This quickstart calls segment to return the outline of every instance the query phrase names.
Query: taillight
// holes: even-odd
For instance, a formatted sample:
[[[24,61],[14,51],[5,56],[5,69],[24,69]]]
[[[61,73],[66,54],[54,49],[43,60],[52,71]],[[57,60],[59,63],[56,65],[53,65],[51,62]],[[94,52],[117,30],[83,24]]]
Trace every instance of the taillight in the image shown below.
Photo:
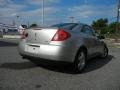
[[[67,32],[62,29],[59,29],[52,39],[52,41],[62,41],[66,40],[71,36],[70,33]]]
[[[24,31],[21,36],[21,39],[26,39],[28,37],[28,33]]]

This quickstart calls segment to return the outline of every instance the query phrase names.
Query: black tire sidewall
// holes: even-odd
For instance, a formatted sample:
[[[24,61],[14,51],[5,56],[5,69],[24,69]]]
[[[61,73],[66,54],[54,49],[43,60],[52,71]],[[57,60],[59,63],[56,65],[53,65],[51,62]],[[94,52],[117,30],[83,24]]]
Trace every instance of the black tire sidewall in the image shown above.
[[[103,54],[102,53],[101,58],[107,58],[108,57],[108,51],[109,53],[107,46],[105,44]],[[104,57],[105,52],[105,48],[107,51],[107,55],[105,56]]]
[[[85,69],[86,65],[86,54],[84,50],[80,50],[77,54],[76,59],[75,57],[74,67],[76,72],[79,73],[80,73]],[[81,71],[78,66],[79,62],[78,64],[79,60],[78,62],[78,57],[80,53],[84,53],[85,59],[85,64],[83,69],[82,67]]]

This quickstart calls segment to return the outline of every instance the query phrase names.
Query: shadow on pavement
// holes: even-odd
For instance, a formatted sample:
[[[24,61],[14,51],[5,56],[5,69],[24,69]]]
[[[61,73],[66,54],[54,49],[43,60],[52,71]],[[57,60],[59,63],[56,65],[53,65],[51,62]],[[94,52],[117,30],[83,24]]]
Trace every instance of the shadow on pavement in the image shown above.
[[[28,69],[32,68],[37,67],[36,65],[30,62],[23,62],[19,63],[4,63],[0,65],[0,68],[4,68],[17,70],[21,70]]]
[[[19,44],[16,43],[4,41],[0,41],[0,47],[4,47],[11,46],[17,46]]]
[[[79,74],[75,72],[73,64],[64,64],[60,63],[52,64],[47,64],[38,60],[32,60],[32,62],[36,64],[40,67],[50,70],[57,72],[65,73],[72,74]],[[87,73],[98,69],[101,68],[107,64],[112,60],[113,56],[109,55],[108,58],[104,59],[95,58],[95,59],[91,60],[90,59],[87,63],[87,65],[85,69],[82,73]]]
[[[96,70],[101,68],[110,62],[114,57],[115,56],[110,55],[105,59],[95,58],[93,59],[88,61],[87,64],[86,68],[83,73],[88,73],[88,72]]]
[[[29,69],[31,68],[38,67],[38,66],[42,68],[57,72],[71,74],[79,74],[77,73],[76,73],[73,67],[73,63],[72,65],[70,64],[56,63],[50,63],[52,62],[48,63],[44,63],[47,61],[43,62],[41,62],[45,60],[36,60],[38,59],[34,60],[36,59],[32,60],[34,59],[30,60],[32,59],[29,60],[33,62],[27,62],[13,63],[4,63],[0,65],[0,68],[5,68],[19,70]],[[90,72],[101,68],[110,62],[113,58],[113,56],[109,55],[108,58],[104,59],[94,58],[96,59],[90,60],[89,60],[85,69],[82,73],[82,74]]]

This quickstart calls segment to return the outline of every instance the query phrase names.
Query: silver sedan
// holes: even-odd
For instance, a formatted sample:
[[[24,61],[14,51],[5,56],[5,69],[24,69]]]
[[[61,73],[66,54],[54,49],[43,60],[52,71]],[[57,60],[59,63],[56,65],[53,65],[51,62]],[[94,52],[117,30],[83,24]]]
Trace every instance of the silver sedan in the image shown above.
[[[105,58],[108,56],[108,50],[107,46],[103,41],[104,37],[102,36],[96,36],[96,35],[93,29],[89,25],[78,23],[61,23],[63,24],[59,24],[53,25],[47,28],[36,28],[26,29],[21,36],[21,40],[19,44],[19,52],[22,57],[26,58],[30,57],[37,58],[42,58],[51,61],[60,61],[73,63],[76,71],[80,72],[84,69],[86,65],[86,61],[91,58],[98,56],[102,56],[100,57]]]

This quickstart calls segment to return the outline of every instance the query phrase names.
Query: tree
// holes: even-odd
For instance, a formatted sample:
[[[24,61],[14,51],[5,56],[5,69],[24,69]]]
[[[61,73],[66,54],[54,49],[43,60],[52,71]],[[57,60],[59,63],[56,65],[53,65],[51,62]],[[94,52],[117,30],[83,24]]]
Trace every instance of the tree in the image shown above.
[[[95,30],[97,32],[100,34],[106,34],[108,31],[108,19],[106,17],[105,19],[101,18],[102,19],[99,19],[95,21],[93,21],[92,26]]]
[[[116,29],[116,22],[113,22],[109,24],[109,33],[111,34],[115,33]]]
[[[118,30],[120,30],[120,23],[114,22],[113,22],[109,24],[109,31],[112,35],[114,33],[115,35],[117,26],[118,24]],[[120,31],[116,32],[119,33],[119,32]]]
[[[39,26],[35,23],[34,23],[30,25],[30,28]]]

